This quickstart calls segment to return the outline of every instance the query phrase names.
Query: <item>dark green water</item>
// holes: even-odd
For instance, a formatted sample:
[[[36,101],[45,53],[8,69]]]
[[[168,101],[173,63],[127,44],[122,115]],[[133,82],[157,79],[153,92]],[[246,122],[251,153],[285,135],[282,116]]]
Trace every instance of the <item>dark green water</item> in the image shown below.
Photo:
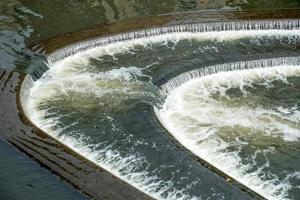
[[[176,89],[168,96],[163,108],[159,111],[159,115],[166,128],[187,148],[225,172],[264,196],[268,199],[297,199],[299,195],[299,109],[298,105],[299,101],[299,66],[283,66],[271,68],[226,72],[195,79]]]
[[[34,200],[47,199],[77,200],[84,199],[79,192],[75,191],[72,187],[66,184],[61,180],[57,177],[53,176],[49,171],[41,167],[34,163],[28,158],[16,150],[9,144],[2,140],[0,140],[0,158],[1,156],[0,164],[1,168],[0,177],[1,184],[0,185],[0,199],[8,199],[15,200],[30,199]]]
[[[43,130],[59,140],[136,187],[158,199],[198,199],[203,198],[230,199],[236,192],[222,182],[215,186],[214,176],[192,159],[168,137],[168,133],[163,129],[156,119],[153,110],[153,106],[161,107],[165,98],[154,83],[159,82],[159,78],[181,73],[192,69],[204,63],[217,63],[223,60],[252,56],[258,57],[262,55],[279,55],[289,53],[295,54],[299,52],[299,30],[279,32],[273,30],[262,32],[250,31],[222,33],[221,39],[218,33],[188,35],[186,33],[155,37],[151,39],[141,39],[134,42],[122,42],[89,50],[49,66],[49,70],[36,82],[31,90],[27,107],[31,120]],[[299,195],[296,187],[289,190],[290,183],[279,184],[282,179],[276,179],[278,172],[287,171],[282,168],[282,162],[275,163],[275,172],[270,171],[271,180],[258,191],[256,184],[247,179],[247,173],[254,173],[253,177],[261,187],[265,179],[256,170],[257,166],[253,160],[252,171],[240,171],[232,169],[233,176],[237,179],[266,197],[275,199],[288,198],[296,199]],[[298,172],[299,159],[294,159],[292,170],[286,172],[284,178],[294,172]],[[185,124],[194,125],[187,122],[176,119],[172,127]],[[256,146],[251,151],[243,148],[247,154],[255,155]],[[226,135],[226,130],[221,133],[229,137],[231,132]],[[237,137],[233,135],[230,139],[234,141]],[[238,147],[234,146],[232,151],[236,152]],[[241,134],[246,134],[244,130],[239,130]],[[277,89],[284,90],[280,84]],[[203,107],[213,107],[212,104]],[[227,141],[230,146],[232,141]],[[297,150],[292,152],[297,155]],[[201,105],[194,108],[199,109]]]
[[[173,66],[173,74],[179,74],[183,71],[196,65],[208,62],[216,62],[248,55],[271,54],[299,53],[299,39],[290,40],[285,37],[279,39],[261,38],[264,43],[258,47],[255,42],[248,39],[234,42],[214,42],[208,41],[201,43],[186,41],[176,44],[176,51],[169,47],[162,45],[155,46],[150,49],[146,49],[142,46],[133,49],[133,53],[127,53],[104,57],[100,61],[96,59],[91,59],[92,67],[84,69],[88,72],[95,73],[110,71],[114,69],[133,67],[133,71],[122,77],[136,80],[134,85],[129,85],[119,80],[111,80],[105,84],[101,79],[99,84],[122,89],[117,95],[106,94],[104,101],[93,94],[83,95],[70,91],[72,96],[78,100],[67,99],[68,103],[60,112],[67,113],[75,111],[69,118],[62,119],[65,125],[80,117],[79,124],[69,129],[89,131],[89,141],[95,143],[111,141],[117,137],[121,138],[116,142],[111,144],[117,148],[124,155],[141,151],[146,160],[136,161],[143,163],[136,170],[141,172],[145,169],[164,180],[172,180],[176,189],[188,188],[187,195],[206,198],[228,198],[235,192],[218,186],[206,189],[203,183],[207,175],[198,167],[198,163],[191,160],[184,151],[172,143],[167,133],[161,130],[155,116],[152,111],[152,106],[161,103],[157,88],[151,82],[159,82],[162,77],[168,77],[170,73],[168,66]],[[33,58],[32,53],[27,50],[26,45],[61,34],[105,24],[125,19],[151,15],[211,8],[218,9],[225,6],[238,7],[242,9],[269,8],[292,8],[299,7],[299,1],[178,1],[122,1],[88,1],[84,3],[77,1],[64,2],[60,1],[24,1],[2,0],[0,4],[0,68],[22,71],[26,71]],[[83,199],[80,193],[35,163],[6,143],[0,140],[1,155],[0,176],[0,199]],[[62,102],[66,102],[65,97],[46,104],[53,109]],[[144,69],[136,75],[136,69],[145,67],[151,65],[151,69]],[[122,95],[129,91],[137,91],[128,97]],[[92,126],[85,127],[86,122],[92,123]],[[130,142],[137,145],[131,146],[125,143]],[[100,133],[96,131],[100,128],[105,131]],[[99,100],[110,103],[99,104]],[[214,186],[215,182],[210,182],[209,185]],[[124,92],[123,87],[129,87]],[[175,45],[171,41],[168,45]],[[158,152],[156,146],[160,147]],[[203,191],[198,189],[203,187]]]

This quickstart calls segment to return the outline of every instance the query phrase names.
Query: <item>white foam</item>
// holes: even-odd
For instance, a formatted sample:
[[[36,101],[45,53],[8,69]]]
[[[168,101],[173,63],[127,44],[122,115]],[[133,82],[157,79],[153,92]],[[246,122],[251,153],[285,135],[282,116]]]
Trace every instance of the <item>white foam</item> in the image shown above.
[[[48,117],[51,115],[60,116],[56,113],[52,113],[48,110],[40,107],[45,102],[68,97],[69,93],[74,91],[78,94],[93,94],[93,96],[101,97],[107,93],[116,93],[121,92],[125,95],[134,95],[138,93],[145,95],[146,91],[140,91],[140,88],[135,88],[133,84],[143,84],[135,79],[137,76],[145,76],[139,68],[133,67],[115,69],[105,72],[97,74],[88,72],[79,73],[74,71],[67,73],[58,67],[54,67],[47,71],[43,77],[34,83],[30,91],[28,101],[25,108],[27,114],[29,112],[30,120],[42,130],[54,138],[88,159],[92,162],[100,166],[116,176],[156,199],[184,200],[193,199],[200,199],[200,197],[195,197],[188,195],[184,189],[178,190],[174,187],[172,181],[164,181],[146,170],[137,172],[136,169],[141,169],[149,165],[143,156],[136,154],[120,155],[120,153],[110,145],[99,149],[100,144],[94,144],[90,142],[88,136],[83,133],[73,133],[63,134],[66,127],[62,129],[56,128],[60,120],[60,117]],[[107,86],[104,85],[106,82]]]
[[[166,93],[168,94],[181,85],[193,79],[205,76],[219,72],[223,72],[236,70],[240,70],[260,68],[265,68],[273,66],[291,65],[295,66],[300,64],[300,57],[280,57],[276,58],[264,59],[246,61],[232,62],[210,66],[203,67],[199,67],[194,70],[183,73],[171,79],[166,83],[161,86],[161,91],[162,93]]]
[[[172,26],[162,27],[147,29],[124,33],[106,37],[95,38],[87,41],[84,41],[69,45],[58,50],[54,52],[47,56],[49,62],[53,63],[66,57],[77,53],[85,51],[94,47],[108,45],[106,44],[116,43],[120,41],[131,41],[135,39],[149,38],[152,36],[163,36],[167,34],[176,33],[174,34],[187,32],[192,33],[217,32],[220,33],[223,31],[241,31],[245,30],[249,31],[254,30],[294,30],[299,29],[300,21],[296,19],[288,19],[286,20],[258,20],[240,21],[216,22],[193,24],[187,24]]]
[[[92,73],[86,68],[91,68],[90,63],[91,58],[98,59],[106,55],[112,56],[126,52],[129,52],[137,46],[150,47],[154,44],[172,42],[175,44],[179,41],[184,39],[203,41],[207,40],[224,41],[231,41],[248,37],[252,38],[259,37],[281,37],[286,36],[291,38],[300,36],[300,30],[277,30],[248,30],[211,32],[179,32],[140,38],[106,44],[81,52],[82,51],[58,61],[59,56],[59,52],[49,57],[50,65],[48,71],[37,81],[32,86],[27,103],[24,107],[28,116],[31,121],[48,134],[69,147],[79,154],[84,156],[88,159],[125,181],[142,191],[157,199],[198,199],[201,197],[192,197],[185,193],[184,189],[180,190],[173,188],[172,182],[165,182],[147,172],[133,173],[132,170],[140,163],[146,162],[143,158],[138,155],[129,155],[123,158],[116,150],[112,150],[109,146],[101,150],[96,150],[97,144],[91,144],[86,142],[87,139],[85,135],[80,136],[81,140],[72,136],[67,136],[63,134],[62,130],[57,130],[55,126],[58,122],[60,118],[46,118],[50,113],[46,110],[41,109],[39,106],[48,100],[66,97],[72,92],[83,94],[92,94],[99,97],[108,93],[120,93],[132,95],[144,93],[143,88],[144,84],[137,80],[137,77],[146,76],[142,72],[143,68],[134,67],[114,69],[106,72]],[[235,163],[234,155],[230,156],[226,155],[231,163]],[[164,191],[174,191],[166,195]],[[213,144],[207,143],[207,147]],[[215,152],[215,157],[219,152]],[[180,142],[185,138],[179,139]],[[52,59],[55,62],[51,63]]]
[[[81,71],[80,69],[69,68],[65,69],[64,67],[56,66],[48,70],[40,80],[36,81],[31,89],[30,98],[37,100],[41,102],[47,99],[63,98],[67,96],[71,93],[86,94],[91,94],[98,97],[111,93],[128,93],[129,90],[133,94],[134,92],[139,93],[144,92],[137,89],[144,83],[137,81],[137,77],[149,77],[143,74],[141,68],[133,67],[114,69],[109,71],[105,72],[94,73]]]
[[[56,66],[57,65],[67,67],[65,66],[70,66],[74,67],[74,65],[80,67],[87,66],[89,62],[90,58],[96,58],[98,59],[105,55],[114,56],[114,55],[132,51],[135,47],[139,46],[146,47],[150,47],[154,44],[167,44],[168,41],[175,44],[182,40],[212,41],[224,42],[238,40],[244,38],[248,38],[273,37],[279,39],[283,37],[287,37],[294,41],[299,40],[300,34],[300,30],[297,29],[293,30],[277,30],[247,30],[231,31],[209,32],[185,32],[169,33],[161,35],[152,36],[144,38],[138,38],[130,40],[121,41],[95,47],[82,52],[75,53],[75,54],[58,61],[54,63],[50,67]]]
[[[218,136],[218,130],[223,127],[240,127],[249,128],[255,130],[261,130],[260,134],[264,134],[268,137],[273,138],[280,138],[286,142],[300,141],[299,119],[291,127],[290,123],[285,123],[281,120],[287,118],[279,112],[268,110],[260,107],[254,108],[245,105],[239,106],[234,105],[230,106],[210,97],[213,93],[226,97],[225,91],[231,88],[240,88],[242,92],[244,86],[251,86],[252,83],[263,81],[279,80],[286,81],[286,77],[295,76],[300,77],[300,66],[279,66],[277,67],[263,68],[222,72],[193,79],[187,82],[170,92],[165,101],[163,106],[159,111],[156,107],[156,113],[161,122],[168,131],[184,146],[195,154],[246,186],[268,199],[286,199],[290,186],[288,182],[278,182],[275,175],[267,174],[274,177],[270,179],[265,178],[262,170],[269,165],[268,161],[260,168],[252,172],[248,172],[252,166],[249,164],[242,164],[241,159],[238,154],[240,150],[232,151],[227,151],[228,147],[233,146],[241,147],[248,143],[241,143],[238,138],[230,143],[226,142]],[[288,111],[281,108],[278,109],[283,113]]]

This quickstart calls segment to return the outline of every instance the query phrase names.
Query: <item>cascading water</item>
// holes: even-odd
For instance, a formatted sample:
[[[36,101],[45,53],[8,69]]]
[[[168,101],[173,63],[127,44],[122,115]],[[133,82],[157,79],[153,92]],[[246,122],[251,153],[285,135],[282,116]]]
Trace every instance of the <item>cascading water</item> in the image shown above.
[[[265,59],[249,61],[244,61],[229,63],[215,65],[202,68],[183,73],[178,76],[173,78],[163,85],[161,86],[162,90],[166,93],[170,93],[175,89],[186,82],[192,79],[198,78],[212,74],[222,72],[237,70],[244,70],[258,68],[264,68],[273,66],[290,65],[299,65],[300,61],[300,57],[281,57],[279,58]]]
[[[71,55],[75,53],[81,52],[93,47],[110,44],[111,43],[131,40],[135,39],[139,39],[147,38],[151,36],[160,36],[166,34],[187,32],[192,33],[229,31],[254,30],[289,30],[298,29],[300,25],[299,20],[265,20],[261,21],[250,21],[228,22],[216,22],[197,24],[181,25],[166,27],[158,28],[154,28],[146,30],[142,30],[134,32],[124,33],[117,35],[106,37],[96,38],[92,40],[85,42],[80,42],[65,47],[61,49],[56,51],[48,56],[48,61],[52,63]],[[217,38],[222,39],[223,35],[219,32]]]
[[[282,102],[287,94],[293,95],[297,88],[299,71],[299,58],[294,55],[300,53],[300,20],[279,20],[273,21],[226,22],[176,26],[146,30],[97,39],[68,46],[53,53],[48,57],[49,69],[35,82],[29,77],[25,80],[21,93],[21,102],[25,112],[31,121],[48,134],[100,166],[142,191],[157,199],[244,199],[251,198],[204,168],[176,145],[157,121],[152,108],[156,107],[156,114],[163,125],[177,141],[198,156],[264,197],[272,199],[295,198],[299,197],[299,169],[297,165],[298,124],[297,98],[291,95],[292,103]],[[244,58],[258,58],[263,56],[270,58],[253,61],[240,61]],[[276,96],[274,87],[281,91],[292,91]],[[288,148],[287,152],[282,153],[282,145]],[[288,161],[292,163],[290,168],[283,163]],[[276,162],[276,156],[283,157]],[[291,57],[281,58],[283,54]]]
[[[161,121],[173,136],[188,149],[203,159],[230,175],[237,180],[268,199],[285,199],[290,189],[298,190],[297,186],[300,176],[298,166],[299,162],[290,157],[297,156],[300,136],[299,125],[299,94],[296,89],[299,88],[300,65],[292,66],[283,65],[279,67],[274,67],[222,72],[194,79],[177,88],[170,93],[162,109],[156,112]],[[288,161],[289,165],[281,163]]]

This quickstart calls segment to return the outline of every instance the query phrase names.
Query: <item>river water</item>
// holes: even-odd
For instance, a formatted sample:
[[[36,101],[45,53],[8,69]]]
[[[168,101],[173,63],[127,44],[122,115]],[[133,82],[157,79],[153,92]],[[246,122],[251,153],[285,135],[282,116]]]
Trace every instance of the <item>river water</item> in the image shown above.
[[[192,158],[191,152],[260,195],[268,199],[296,199],[300,198],[299,139],[299,107],[300,67],[299,50],[300,34],[299,27],[295,26],[291,28],[278,30],[259,28],[255,30],[232,30],[200,32],[183,31],[113,43],[92,48],[61,60],[42,64],[44,69],[49,68],[33,85],[30,91],[28,100],[25,105],[29,119],[45,132],[133,186],[156,199],[238,199],[240,191]],[[29,45],[54,36],[124,19],[163,13],[189,11],[196,9],[217,8],[263,8],[286,8],[298,6],[297,1],[269,4],[253,1],[246,2],[242,1],[220,2],[177,1],[165,3],[124,1],[89,1],[85,3],[74,2],[62,3],[58,1],[45,2],[13,1],[2,1],[0,20],[1,32],[0,66],[5,69],[28,73],[34,71],[31,64],[38,58],[25,47]],[[29,160],[4,141],[0,143],[3,155],[18,156],[19,161],[3,157],[0,177],[6,184],[0,184],[0,191],[6,199],[52,199],[59,195],[61,199],[86,199],[78,191]],[[210,71],[202,74],[197,70],[207,68],[209,62]],[[11,177],[19,177],[17,183],[10,182]],[[21,187],[11,187],[12,183]],[[30,171],[21,173],[24,168]]]

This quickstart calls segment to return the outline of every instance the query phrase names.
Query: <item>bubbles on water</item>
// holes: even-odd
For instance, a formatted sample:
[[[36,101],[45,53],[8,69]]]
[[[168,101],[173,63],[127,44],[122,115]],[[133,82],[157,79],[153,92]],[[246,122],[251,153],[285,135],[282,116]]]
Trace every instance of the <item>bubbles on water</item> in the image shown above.
[[[156,111],[161,122],[178,141],[194,153],[235,179],[268,199],[283,199],[289,196],[289,189],[293,187],[287,180],[289,176],[293,176],[294,170],[299,170],[295,165],[292,171],[286,172],[285,177],[281,177],[283,172],[275,170],[273,165],[281,165],[280,161],[269,160],[274,158],[270,155],[277,154],[282,150],[277,146],[287,142],[291,147],[299,144],[300,132],[298,111],[293,107],[284,108],[278,107],[273,108],[270,97],[267,106],[260,104],[259,98],[267,93],[276,81],[281,83],[281,87],[275,89],[279,90],[284,86],[288,88],[293,86],[288,81],[289,77],[300,77],[300,66],[282,66],[266,68],[221,72],[190,80],[170,93],[165,102],[162,109]],[[282,170],[289,170],[283,166]]]
[[[83,133],[80,129],[74,130],[71,128],[81,124],[79,117],[72,123],[65,123],[64,118],[73,118],[75,113],[81,113],[85,115],[89,113],[99,112],[103,113],[105,119],[111,128],[111,132],[119,132],[126,135],[125,140],[132,140],[131,136],[128,138],[125,133],[114,124],[114,118],[108,115],[113,112],[119,112],[123,108],[129,108],[126,100],[136,98],[145,100],[151,98],[154,103],[158,97],[158,90],[154,85],[150,83],[151,77],[143,73],[144,68],[132,67],[122,67],[105,71],[95,72],[91,70],[81,71],[84,66],[74,65],[73,61],[66,64],[58,63],[50,68],[41,79],[34,83],[29,95],[30,97],[27,105],[27,110],[30,110],[30,118],[38,127],[86,158],[99,165],[113,174],[153,197],[157,199],[177,199],[182,200],[193,199],[195,198],[186,193],[185,189],[178,189],[173,185],[172,180],[165,181],[156,175],[156,171],[148,170],[150,164],[145,157],[137,152],[128,151],[127,153],[118,150],[119,147],[112,142],[103,138],[101,142],[95,143],[95,140],[90,138],[88,133]],[[142,140],[135,141],[144,144],[147,143]],[[90,121],[89,124],[96,124]]]
[[[197,33],[193,32],[170,33],[161,35],[157,34],[150,37],[121,41],[109,42],[94,48],[72,55],[61,60],[53,59],[54,63],[49,66],[49,70],[39,80],[35,82],[30,92],[27,107],[30,119],[40,128],[75,151],[146,193],[158,199],[200,199],[200,195],[196,198],[187,192],[197,184],[193,182],[188,185],[177,187],[170,177],[167,181],[156,175],[158,171],[148,169],[150,164],[145,157],[137,152],[130,151],[123,153],[112,141],[106,141],[103,133],[95,126],[98,135],[97,140],[93,140],[87,136],[89,132],[82,132],[81,129],[68,131],[79,123],[83,126],[89,126],[93,120],[98,120],[101,125],[109,124],[110,132],[106,136],[117,134],[125,134],[120,127],[115,124],[112,114],[127,111],[134,99],[151,102],[149,104],[154,105],[160,97],[158,88],[152,84],[152,77],[147,73],[155,63],[145,66],[115,66],[105,69],[93,65],[93,61],[101,63],[106,56],[115,61],[119,55],[126,53],[136,54],[136,49],[141,48],[150,49],[157,45],[163,45],[174,49],[179,41],[186,40],[191,42],[196,41],[211,41],[228,42],[242,38],[269,37],[279,37],[298,38],[300,34],[299,30],[255,30],[251,31],[242,30],[238,31],[228,31]],[[251,172],[251,165],[239,165],[240,170],[235,170],[236,164],[242,162],[239,154],[243,149],[221,152],[232,146],[225,142],[225,138],[217,138],[215,132],[217,127],[211,127],[212,122],[217,121],[212,119],[197,124],[197,114],[202,113],[200,109],[195,109],[192,116],[182,116],[182,112],[173,113],[172,120],[177,123],[173,128],[180,127],[184,131],[189,132],[188,140],[196,141],[195,151],[198,147],[198,143],[212,152],[204,150],[202,154],[227,164],[227,169],[235,173],[239,176],[250,176],[244,184],[248,185],[252,183],[258,187],[263,186],[265,190],[269,189],[268,195],[275,191],[281,191],[282,187],[275,184],[265,183],[257,177],[257,171]],[[253,113],[259,115],[260,110],[256,111],[242,110],[237,110],[233,113],[227,113],[230,120],[239,115],[245,118],[244,123],[251,124],[245,113],[254,118]],[[95,113],[102,117],[100,120],[86,117],[79,122],[74,122],[73,112],[81,115]],[[190,100],[190,106],[200,106],[195,96],[200,95],[196,93],[188,97],[175,103],[180,104]],[[197,91],[210,87],[222,92],[225,96],[226,88],[215,87],[217,83],[209,82]],[[220,123],[228,123],[220,111],[215,114],[219,115]],[[208,132],[204,134],[200,134],[196,131],[203,125]],[[64,114],[75,123],[68,124],[63,122]],[[231,86],[239,86],[246,83],[232,81]],[[237,139],[234,146],[244,145],[244,141]],[[264,148],[255,155],[268,153]],[[131,140],[132,136],[128,135],[121,141]],[[211,94],[210,90],[201,90],[202,93]],[[215,192],[218,198],[222,198],[222,193]],[[206,111],[201,114],[209,114],[210,110],[208,106]],[[136,140],[136,143],[147,144],[142,140]],[[224,78],[224,84],[230,84]],[[178,105],[174,111],[182,108]],[[220,106],[214,99],[215,106]],[[271,185],[278,188],[267,188]],[[211,51],[218,52],[214,47]],[[208,51],[205,48],[199,51]],[[80,44],[76,48],[81,49]],[[207,95],[207,100],[211,98]],[[250,172],[245,175],[245,171]]]

